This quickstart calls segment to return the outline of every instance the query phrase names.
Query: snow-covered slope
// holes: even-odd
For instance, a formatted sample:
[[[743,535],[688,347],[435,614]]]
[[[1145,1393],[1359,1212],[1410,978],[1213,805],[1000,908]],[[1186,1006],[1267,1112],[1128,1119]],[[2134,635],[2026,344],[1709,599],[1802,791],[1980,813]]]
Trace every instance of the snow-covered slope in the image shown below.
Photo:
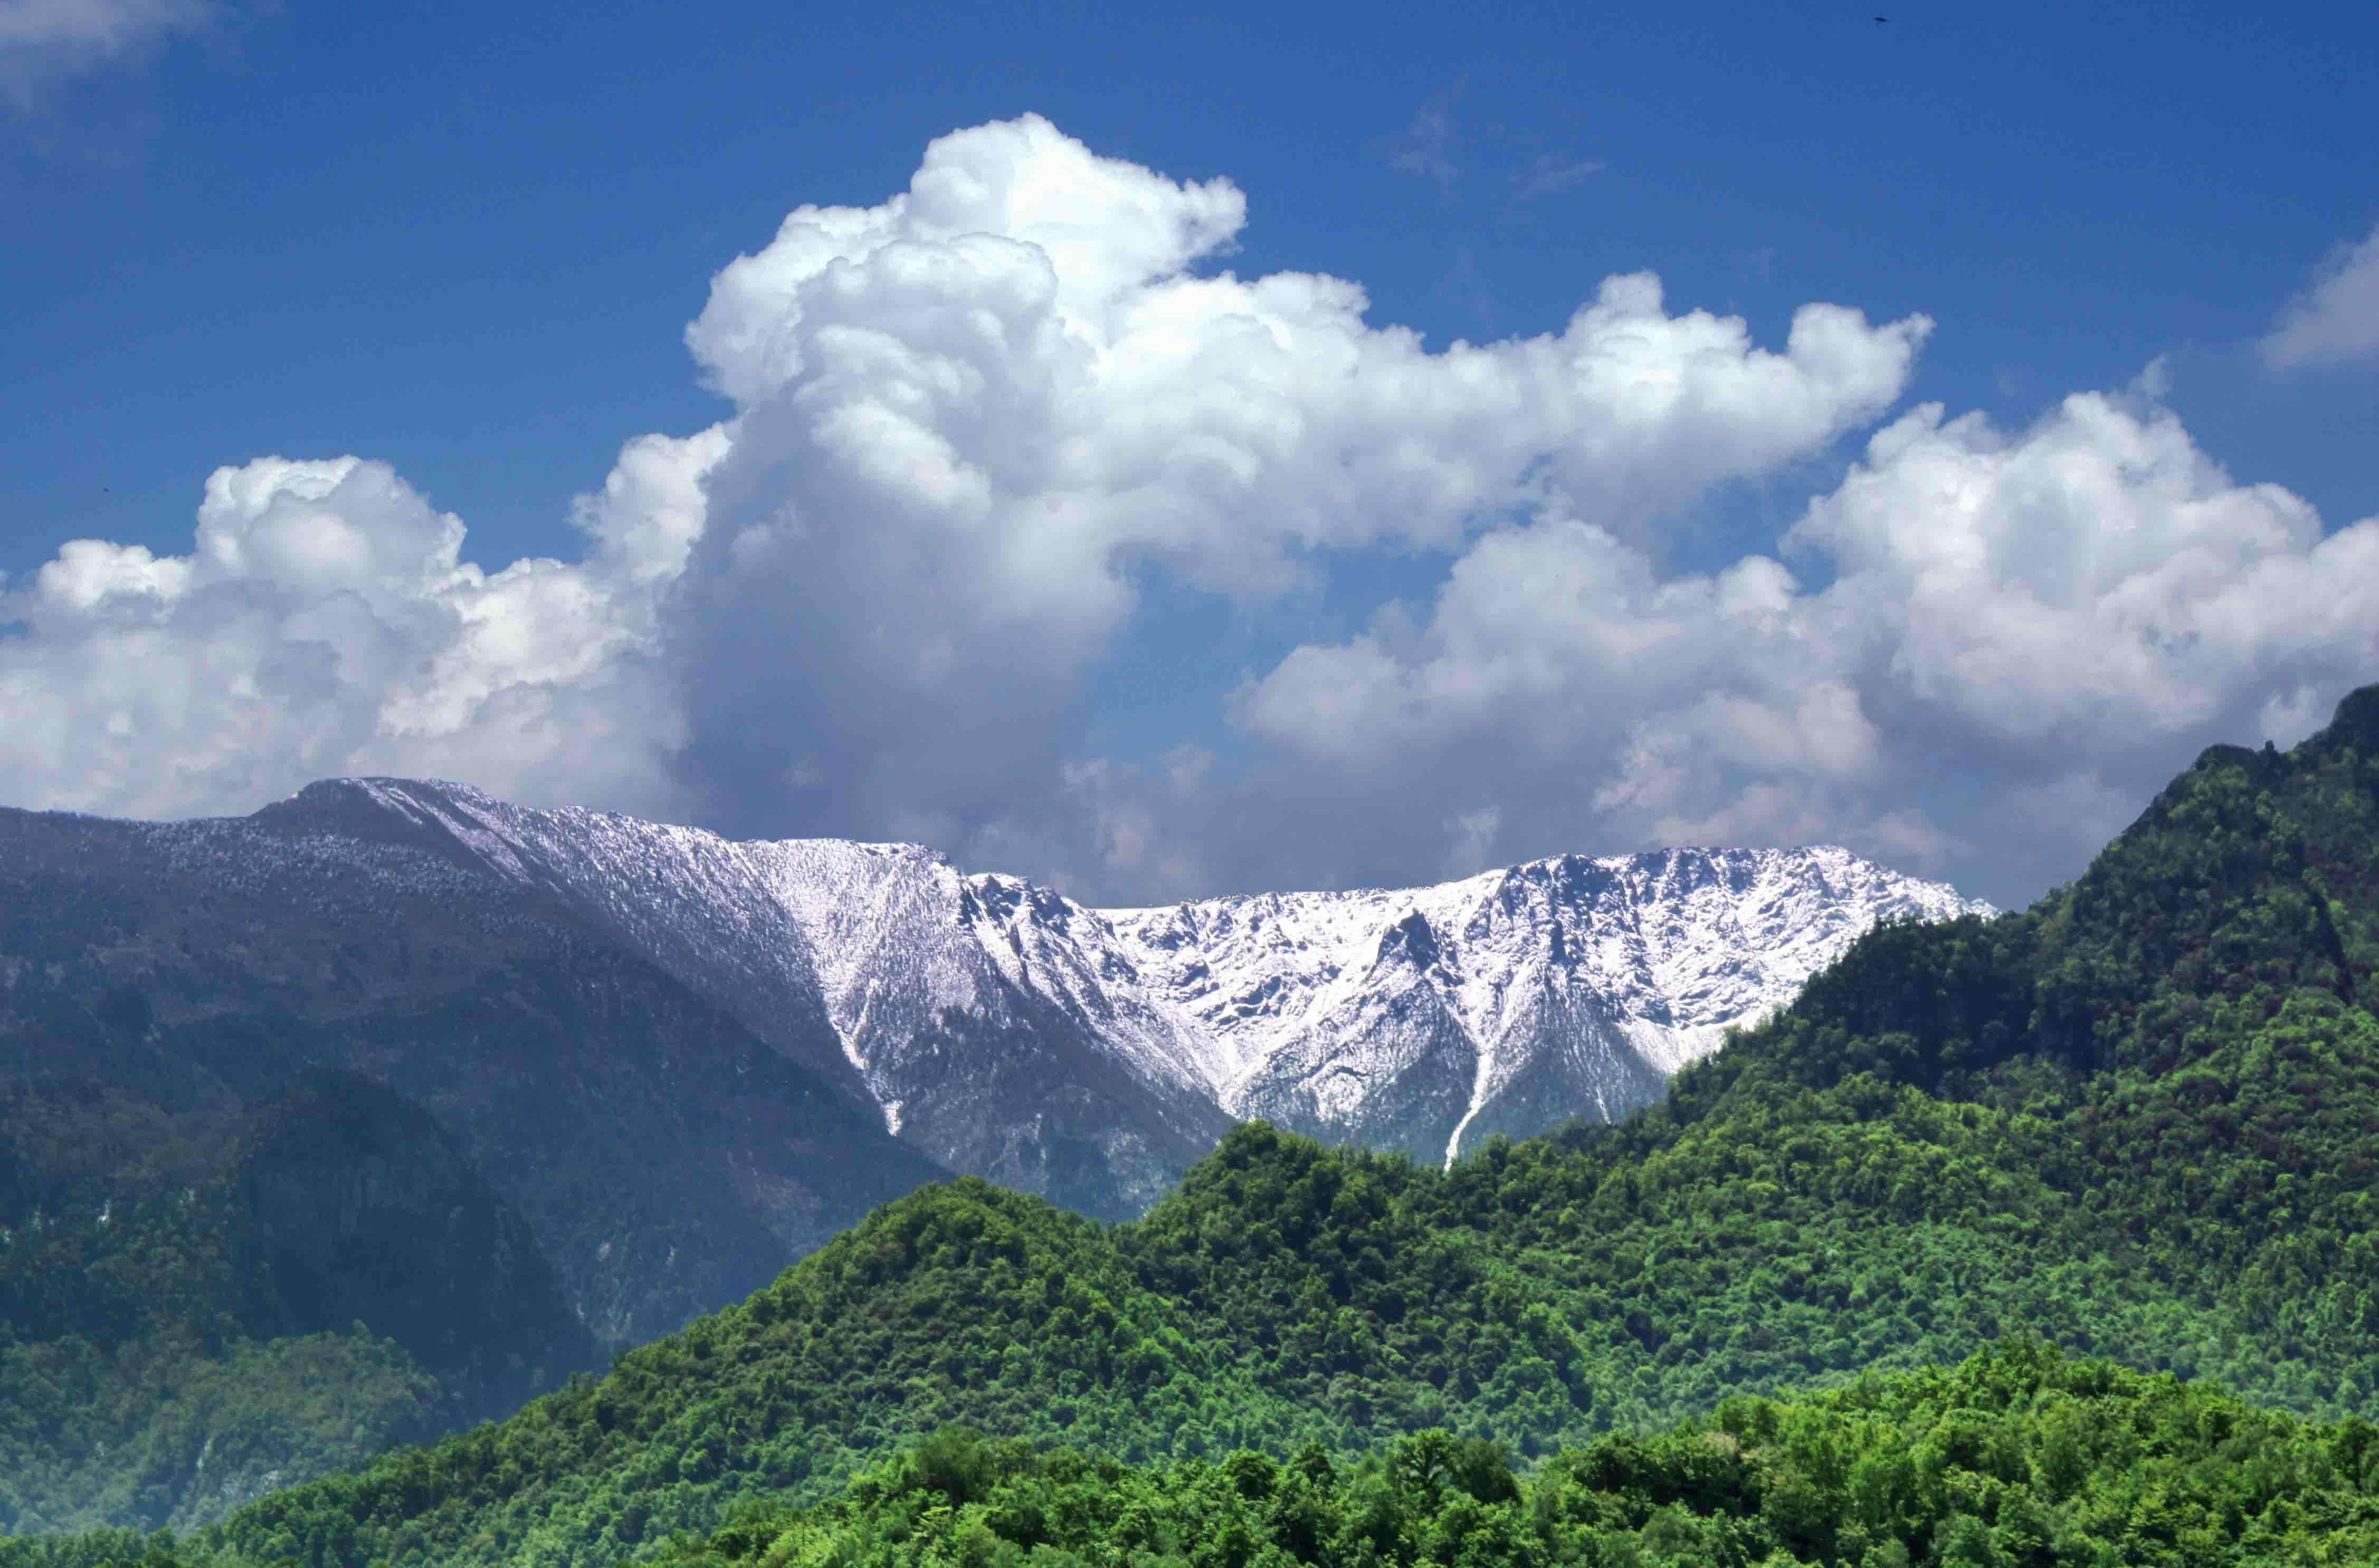
[[[1101,923],[1077,906],[1005,876],[962,876],[931,850],[834,840],[743,841],[609,814],[524,809],[454,782],[359,778],[320,782],[250,819],[292,833],[385,839],[431,850],[475,873],[544,894],[724,1009],[782,1053],[871,1105],[892,1132],[948,1169],[976,1173],[1089,1212],[1120,1216],[1141,1210],[1229,1127],[1184,1019],[1115,978],[1110,957],[1075,930]]]
[[[1117,943],[1154,993],[1210,1031],[1226,1108],[1318,1133],[1452,1157],[1466,1136],[1487,1131],[1535,1132],[1574,1115],[1604,1120],[1658,1098],[1670,1073],[1717,1046],[1727,1028],[1764,1017],[1878,920],[1984,911],[1943,885],[1903,877],[1836,847],[1789,850],[1676,850],[1612,859],[1556,858],[1415,890],[1262,895],[1106,914]]]
[[[1981,906],[1835,848],[1669,850],[1605,860],[1564,856],[1420,889],[1261,894],[1143,910],[1096,911],[1007,875],[964,874],[925,849],[829,840],[744,841],[585,811],[529,811],[448,783],[358,778],[315,785],[274,812],[403,833],[486,874],[548,891],[813,1067],[827,1055],[895,1133],[941,1162],[1108,1213],[1143,1205],[1235,1117],[1260,1116],[1317,1134],[1446,1158],[1488,1131],[1529,1134],[1574,1116],[1608,1119],[1659,1097],[1670,1074],[1778,1005],[1878,919],[1941,917]]]
[[[779,898],[764,859],[754,849],[701,830],[580,810],[539,811],[513,805],[464,784],[394,778],[323,780],[248,819],[308,839],[380,838],[438,853],[463,868],[555,898],[573,912],[731,1011],[779,1051],[830,1077],[844,1076],[806,932]]]
[[[765,868],[771,890],[800,924],[816,960],[827,1012],[891,1130],[956,1169],[975,1172],[1093,1212],[1138,1212],[1209,1149],[1229,1125],[1204,1068],[1202,1034],[1175,1010],[1145,995],[1106,947],[1104,923],[1079,905],[1008,876],[960,874],[937,854],[912,846],[800,840],[739,845]]]

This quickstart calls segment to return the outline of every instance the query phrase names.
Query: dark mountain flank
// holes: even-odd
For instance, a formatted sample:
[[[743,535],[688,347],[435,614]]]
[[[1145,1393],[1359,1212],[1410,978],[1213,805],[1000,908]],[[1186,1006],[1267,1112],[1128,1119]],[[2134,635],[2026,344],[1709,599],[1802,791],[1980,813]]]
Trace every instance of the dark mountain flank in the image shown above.
[[[309,1068],[251,1118],[231,1174],[234,1200],[254,1226],[252,1243],[272,1309],[258,1337],[331,1331],[362,1321],[447,1381],[474,1393],[475,1417],[507,1413],[567,1373],[600,1364],[597,1341],[566,1309],[559,1282],[517,1211],[499,1195],[426,1112],[375,1080],[335,1068]]]
[[[803,1505],[951,1424],[1133,1465],[1213,1462],[1250,1502],[1296,1465],[1315,1490],[1364,1452],[1431,1429],[1503,1446],[1542,1496],[1645,1532],[1631,1560],[1812,1562],[2316,1561],[2280,1542],[2367,1535],[2379,1483],[2379,1023],[2368,1007],[2379,949],[2379,690],[2292,752],[2209,751],[2075,882],[2018,915],[1881,928],[1860,940],[1780,1016],[1680,1074],[1669,1101],[1622,1122],[1517,1143],[1497,1139],[1446,1169],[1245,1127],[1138,1222],[1105,1226],[969,1178],[883,1207],[761,1291],[491,1425],[255,1502],[178,1549],[187,1562],[611,1563],[749,1504]],[[889,1486],[917,1562],[950,1511],[983,1504],[1027,1459],[939,1438],[818,1517],[876,1530]],[[1505,1499],[1489,1468],[1441,1445],[1369,1471],[1357,1517],[1391,1521],[1396,1478],[1476,1477],[1481,1508]],[[780,1528],[682,1549],[692,1560],[872,1561],[776,1514]],[[1385,1526],[1360,1540],[1272,1542],[1293,1562],[1421,1562],[1451,1555]],[[952,1561],[1018,1562],[1056,1539],[1019,1513],[949,1536]],[[1802,1387],[1847,1423],[1793,1448],[1791,1416],[1744,1399]],[[2305,1429],[2177,1385],[2216,1378],[2250,1399],[2337,1425]],[[1185,1561],[1277,1561],[1224,1548],[1175,1535]],[[1691,1417],[1711,1434],[1670,1446],[1634,1435]],[[2018,1345],[1954,1375],[1937,1371],[2011,1336]],[[1191,1465],[1165,1485],[1196,1496],[1213,1472]]]
[[[387,1445],[501,1414],[604,1358],[571,1310],[516,1211],[471,1167],[425,1113],[378,1082],[332,1069],[308,1069],[283,1092],[251,1108],[218,1103],[175,1112],[95,1080],[46,1077],[10,1084],[0,1100],[0,1523],[19,1530],[105,1521],[198,1523],[271,1488],[367,1459]]]
[[[289,820],[150,825],[0,811],[0,1526],[193,1522],[260,1492],[493,1414],[758,1285],[868,1209],[943,1173],[886,1135],[871,1106],[611,939],[562,899],[474,871],[442,848],[353,836]]]
[[[261,1103],[317,1066],[374,1078],[426,1110],[461,1154],[517,1208],[588,1332],[614,1345],[649,1336],[749,1291],[869,1208],[942,1173],[887,1136],[872,1110],[820,1068],[821,1054],[780,1048],[633,953],[561,896],[474,870],[448,846],[405,843],[387,824],[308,822],[296,810],[248,819],[148,826],[55,814],[0,813],[0,1073],[96,1078],[171,1112]]]

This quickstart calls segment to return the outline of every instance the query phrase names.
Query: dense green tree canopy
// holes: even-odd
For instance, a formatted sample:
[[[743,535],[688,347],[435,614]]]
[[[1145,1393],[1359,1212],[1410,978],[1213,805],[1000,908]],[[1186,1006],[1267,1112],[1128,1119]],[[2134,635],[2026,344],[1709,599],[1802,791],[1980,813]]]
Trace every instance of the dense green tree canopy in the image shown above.
[[[752,1509],[706,1538],[681,1538],[659,1555],[669,1568],[731,1568],[743,1564],[979,1564],[985,1568],[1265,1568],[1456,1564],[1464,1568],[1688,1564],[1961,1565],[2362,1564],[2379,1556],[2379,1429],[2359,1420],[2330,1428],[2275,1416],[2204,1389],[2011,1343],[1950,1369],[1865,1379],[1832,1393],[1796,1400],[1729,1399],[1713,1416],[1659,1435],[1612,1435],[1557,1455],[1523,1479],[1498,1445],[1438,1430],[1407,1436],[1349,1464],[1311,1446],[1284,1461],[1252,1451],[1153,1469],[958,1432],[936,1434],[812,1510]]]
[[[1706,1417],[1657,1433],[1610,1434],[1519,1472],[1502,1445],[1434,1429],[1399,1438],[1360,1456],[1334,1455],[1316,1442],[1284,1456],[1250,1450],[1139,1467],[1102,1454],[949,1429],[908,1446],[814,1507],[749,1502],[721,1528],[665,1542],[652,1560],[668,1568],[1700,1568],[1707,1563],[1764,1568],[2230,1568],[2362,1564],[2379,1559],[2379,1429],[2358,1419],[2321,1425],[2258,1409],[2207,1388],[2010,1340],[1953,1368],[1862,1378],[1830,1393],[1783,1400],[1735,1395]],[[220,1543],[115,1534],[0,1547],[11,1568],[195,1568],[223,1560]]]

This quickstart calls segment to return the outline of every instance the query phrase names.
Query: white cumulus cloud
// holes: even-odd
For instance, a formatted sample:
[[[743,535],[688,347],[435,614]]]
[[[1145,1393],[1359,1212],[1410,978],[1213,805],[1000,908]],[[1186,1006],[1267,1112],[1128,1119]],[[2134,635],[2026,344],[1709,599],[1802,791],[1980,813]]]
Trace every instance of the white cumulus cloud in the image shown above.
[[[1891,859],[1991,875],[2022,886],[2120,826],[2109,798],[2138,803],[2189,747],[2216,739],[2300,739],[2346,688],[2379,670],[2379,518],[2327,534],[2309,504],[2278,486],[2238,484],[2195,445],[2172,414],[2133,399],[2079,394],[2020,434],[1925,405],[1879,430],[1839,488],[1812,501],[1774,558],[1753,555],[1715,574],[1660,577],[1646,552],[1576,517],[1553,514],[1479,538],[1455,565],[1425,623],[1394,612],[1362,637],[1299,648],[1238,695],[1238,721],[1277,749],[1346,774],[1400,775],[1413,795],[1464,800],[1482,762],[1504,778],[1503,852],[1527,852],[1580,837],[1648,842],[1845,838]]]
[[[2261,345],[2266,363],[2276,368],[2340,363],[2379,356],[2379,224],[2359,244],[2341,247],[2326,262],[2310,286],[2288,307]]]
[[[211,477],[187,556],[79,539],[0,600],[0,800],[149,815],[246,810],[323,774],[383,771],[462,777],[513,797],[694,817],[735,831],[914,838],[1119,901],[1237,887],[1424,879],[1503,857],[1681,841],[1840,841],[2018,898],[2062,873],[2204,740],[2300,736],[2379,660],[2379,519],[2334,531],[2288,490],[2233,481],[2143,388],[2069,399],[2028,430],[1923,406],[1877,430],[1846,476],[1769,548],[1708,572],[1662,570],[1662,521],[1718,485],[1800,464],[1890,414],[1931,326],[1809,303],[1775,344],[1739,320],[1672,307],[1648,273],[1605,278],[1556,332],[1431,350],[1413,332],[1372,322],[1359,284],[1322,274],[1228,270],[1249,208],[1238,187],[1105,159],[1032,115],[936,140],[906,189],[870,208],[799,208],[766,246],[723,269],[686,343],[732,416],[693,437],[637,436],[574,511],[585,558],[482,569],[465,558],[464,526],[375,462],[260,460]],[[1360,634],[1312,640],[1213,698],[1247,754],[1221,759],[1183,738],[1148,759],[1093,755],[1082,741],[1095,676],[1135,632],[1150,584],[1284,616],[1384,551],[1444,571],[1431,603],[1380,605]]]
[[[14,803],[157,816],[245,811],[327,774],[385,772],[457,775],[526,799],[593,798],[663,811],[677,801],[665,764],[681,738],[676,704],[653,657],[653,604],[636,593],[634,562],[669,550],[669,459],[697,469],[716,437],[632,445],[610,488],[586,507],[598,545],[588,566],[528,559],[491,574],[461,559],[463,523],[434,509],[382,463],[261,458],[208,479],[191,554],[167,557],[96,539],[70,541],[21,588],[0,597],[0,621],[19,623],[0,644],[0,796]]]

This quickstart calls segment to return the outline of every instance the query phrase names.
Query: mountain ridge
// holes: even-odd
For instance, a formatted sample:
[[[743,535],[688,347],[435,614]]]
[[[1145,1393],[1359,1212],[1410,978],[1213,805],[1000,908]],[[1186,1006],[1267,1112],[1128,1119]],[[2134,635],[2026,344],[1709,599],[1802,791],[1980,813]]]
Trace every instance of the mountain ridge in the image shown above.
[[[1301,1130],[1451,1159],[1471,1128],[1527,1134],[1579,1113],[1606,1120],[1658,1097],[1669,1074],[1789,999],[1801,983],[1878,920],[1987,911],[1988,906],[1830,846],[1750,850],[1685,847],[1620,856],[1557,855],[1430,887],[1241,894],[1148,908],[1096,909],[1009,874],[968,872],[924,846],[818,839],[739,839],[580,808],[526,809],[448,780],[323,779],[248,820],[345,823],[378,813],[454,845],[487,874],[553,891],[762,1032],[787,1039],[798,1019],[803,1065],[833,1074],[819,1028],[834,1034],[846,1074],[888,1126],[945,1165],[1047,1191],[1051,1147],[1076,1142],[1125,1199],[1069,1202],[1095,1212],[1135,1212],[1234,1121],[1256,1115]],[[1058,1117],[1037,1133],[980,1126],[980,1104],[1004,1074],[1057,1095]],[[931,1126],[951,1099],[970,1099],[962,1125]]]
[[[1561,1116],[1495,1115],[1496,1104],[1533,1070],[1552,1081],[1536,1093],[1602,1122],[1656,1098],[1672,1072],[1714,1049],[1727,1029],[1755,1023],[1876,920],[1992,911],[1945,886],[1896,874],[1836,845],[1779,849],[1676,847],[1625,856],[1553,856],[1424,887],[1254,895],[1105,913],[1149,969],[1177,953],[1184,926],[1198,934],[1190,961],[1177,964],[1170,995],[1226,1034],[1281,1019],[1287,1031],[1245,1061],[1226,1089],[1226,1108],[1324,1136],[1370,1122],[1359,1104],[1339,1112],[1312,1080],[1343,1074],[1346,1037],[1361,1031],[1359,981],[1399,960],[1439,993],[1443,1017],[1467,1043],[1476,1063],[1468,1096],[1442,1149],[1450,1161],[1471,1126],[1522,1134],[1542,1130]],[[1332,948],[1317,983],[1301,984],[1281,959],[1286,945]],[[1350,984],[1347,977],[1365,948],[1376,949],[1374,967]],[[1564,1049],[1579,1059],[1564,1072]]]

